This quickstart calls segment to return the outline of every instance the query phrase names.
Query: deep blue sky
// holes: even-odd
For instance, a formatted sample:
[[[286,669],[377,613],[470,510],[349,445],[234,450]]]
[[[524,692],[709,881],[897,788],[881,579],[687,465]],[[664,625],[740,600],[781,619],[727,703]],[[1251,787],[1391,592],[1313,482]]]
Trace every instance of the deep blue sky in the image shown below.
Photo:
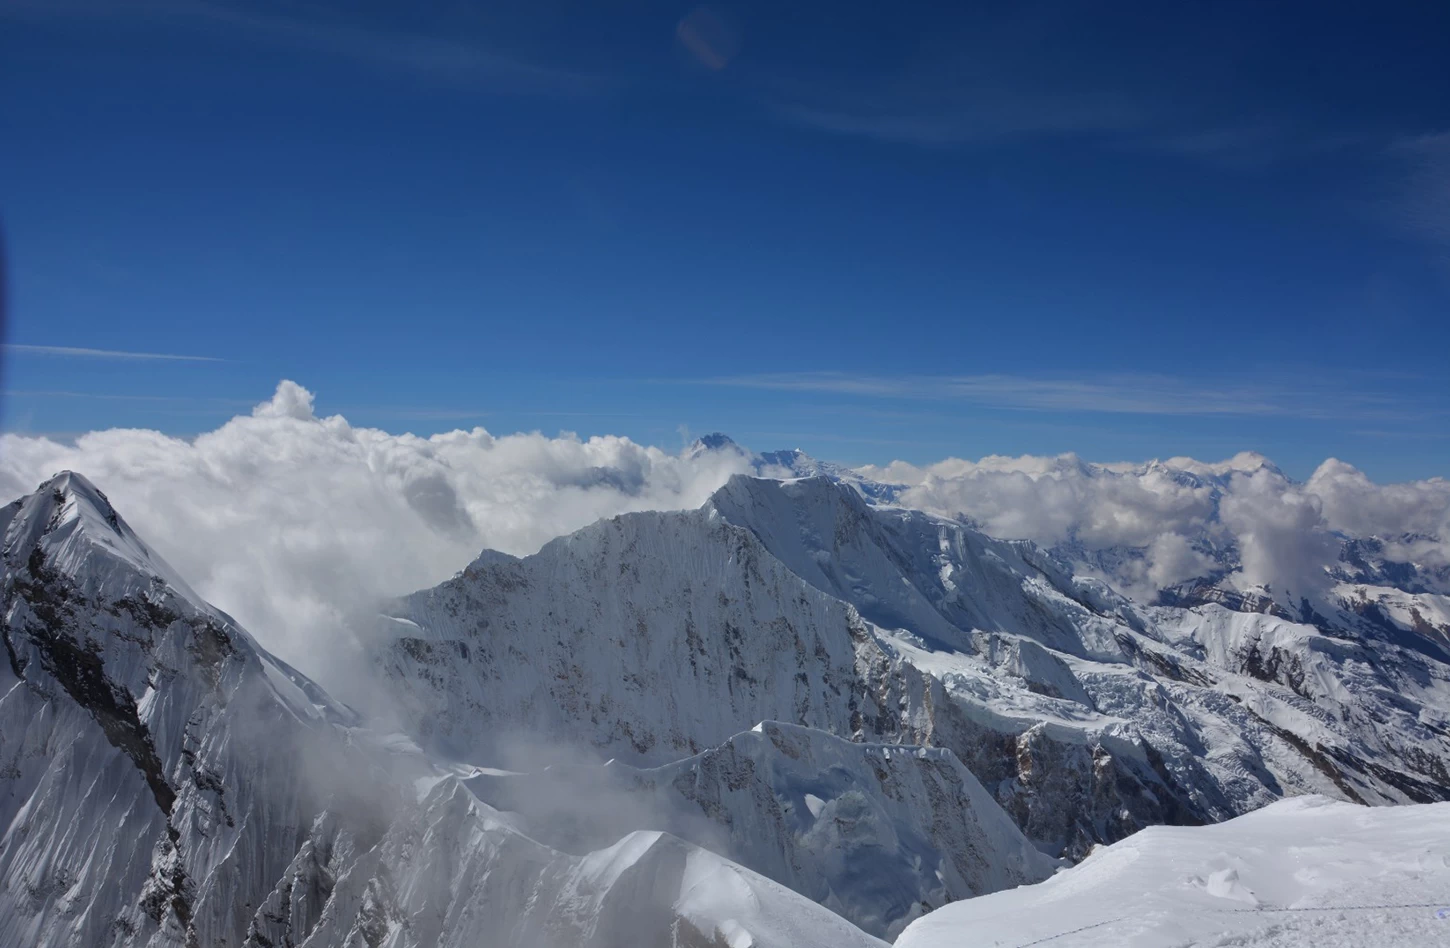
[[[941,3],[445,3],[0,0],[0,194],[11,279],[3,422],[12,431],[65,433],[126,424],[185,434],[209,429],[291,378],[318,392],[318,409],[359,423],[423,433],[460,426],[621,434],[675,448],[681,431],[724,430],[757,449],[790,445],[847,462],[1072,450],[1096,460],[1260,450],[1300,477],[1334,454],[1385,480],[1450,474],[1450,14],[1445,4],[1229,3]],[[26,346],[213,357],[217,362],[84,356]]]

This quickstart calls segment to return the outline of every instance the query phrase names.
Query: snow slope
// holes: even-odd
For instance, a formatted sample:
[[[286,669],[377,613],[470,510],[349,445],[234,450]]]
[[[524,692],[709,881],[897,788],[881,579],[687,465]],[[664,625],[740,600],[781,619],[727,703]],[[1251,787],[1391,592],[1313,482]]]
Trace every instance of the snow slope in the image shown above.
[[[362,853],[324,828],[299,859],[296,871],[260,915],[272,924],[265,941],[253,934],[248,946],[294,944],[304,948],[472,948],[483,945],[528,948],[610,948],[638,945],[653,948],[789,948],[796,946],[879,948],[883,944],[790,890],[711,853],[662,832],[635,832],[604,848],[575,858],[533,841],[451,777],[436,784],[416,805],[403,808],[377,843]],[[313,923],[301,931],[290,922],[297,916]]]
[[[1263,948],[1344,948],[1435,946],[1450,944],[1450,803],[1371,808],[1309,796],[1283,801],[1225,823],[1203,827],[1154,827],[1092,853],[1084,862],[1046,881],[948,906],[910,925],[896,943],[899,948],[1007,948],[1043,944],[1064,948],[1161,948],[1165,946],[1259,946]]]

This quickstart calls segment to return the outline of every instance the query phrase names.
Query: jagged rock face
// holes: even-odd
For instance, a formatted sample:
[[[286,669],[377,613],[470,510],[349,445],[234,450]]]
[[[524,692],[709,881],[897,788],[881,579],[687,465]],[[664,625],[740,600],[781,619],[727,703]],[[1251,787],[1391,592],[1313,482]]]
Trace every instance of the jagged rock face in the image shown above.
[[[588,528],[522,560],[483,559],[453,581],[391,606],[380,661],[385,681],[420,732],[464,756],[487,755],[487,735],[501,725],[575,736],[606,752],[646,763],[697,750],[761,719],[778,719],[858,740],[916,743],[951,749],[1043,850],[1075,857],[1150,824],[1216,822],[1288,794],[1315,792],[1375,802],[1445,799],[1450,674],[1432,653],[1381,639],[1333,638],[1283,615],[1228,611],[1220,605],[1151,608],[1124,598],[1099,582],[1076,578],[1031,543],[991,540],[956,522],[866,503],[854,488],[817,478],[783,482],[737,476],[698,512],[629,515]]]
[[[118,948],[334,946],[507,946],[722,945],[745,939],[764,948],[881,944],[823,908],[726,860],[660,833],[633,836],[603,851],[570,856],[530,839],[409,744],[370,733],[307,678],[272,658],[229,618],[203,602],[131,532],[98,490],[78,476],[64,474],[0,513],[4,565],[0,633],[6,651],[0,681],[0,944]]]
[[[1386,552],[1386,539],[1378,537],[1357,537],[1345,539],[1342,544],[1338,564],[1334,571],[1336,578],[1343,582],[1351,584],[1394,588],[1412,596],[1417,594],[1450,595],[1450,564],[1439,565],[1419,564],[1392,559]],[[1420,542],[1434,542],[1439,538],[1424,536],[1403,535],[1392,538],[1392,545],[1405,549],[1412,549]]]
[[[854,492],[816,480],[760,483],[737,477],[710,501],[732,521],[746,525],[799,575],[841,597],[887,627],[875,635],[883,647],[938,678],[965,718],[1016,734],[1017,776],[1001,766],[1002,756],[973,750],[993,743],[989,736],[937,723],[933,741],[953,748],[989,786],[1000,774],[999,797],[1033,838],[1080,852],[1151,822],[1218,821],[1286,793],[1323,792],[1376,802],[1437,800],[1450,795],[1445,718],[1450,669],[1423,640],[1400,642],[1371,633],[1340,631],[1336,637],[1282,616],[1230,613],[1215,605],[1194,609],[1145,608],[1094,582],[1074,579],[1030,544],[989,540],[955,523],[900,509],[868,507]],[[942,648],[937,616],[970,633],[966,646]],[[1061,819],[1065,813],[1079,814],[1074,827]]]
[[[647,513],[607,520],[549,544],[537,555],[521,560],[481,559],[450,582],[395,603],[383,620],[385,639],[380,661],[387,692],[423,743],[468,760],[487,760],[502,730],[557,742],[582,743],[637,762],[662,762],[698,752],[764,719],[783,719],[849,736],[855,686],[857,641],[866,637],[865,626],[847,605],[808,587],[770,556],[750,533],[702,511],[683,513]]]
[[[13,902],[0,923],[0,942],[90,945],[145,943],[150,939],[201,945],[236,944],[271,882],[293,857],[291,840],[303,834],[321,803],[297,761],[316,757],[311,738],[348,718],[296,672],[265,656],[226,616],[200,604],[164,564],[154,559],[99,493],[78,478],[63,476],[5,513],[3,635],[7,660],[0,670],[0,824],[8,828],[0,847],[0,885]]]

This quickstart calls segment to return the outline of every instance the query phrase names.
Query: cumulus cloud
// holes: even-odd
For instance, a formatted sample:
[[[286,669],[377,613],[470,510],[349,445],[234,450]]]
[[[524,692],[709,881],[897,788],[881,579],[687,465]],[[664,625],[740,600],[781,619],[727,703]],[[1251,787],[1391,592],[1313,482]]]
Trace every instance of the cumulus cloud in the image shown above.
[[[1049,458],[989,456],[977,462],[951,458],[922,469],[898,461],[883,468],[866,467],[860,472],[869,477],[909,485],[901,496],[903,504],[946,515],[965,515],[995,536],[1031,539],[1047,546],[1075,539],[1091,547],[1146,546],[1163,533],[1190,531],[1204,523],[1214,511],[1213,485],[1209,482],[1175,477],[1176,471],[1163,465],[1150,465],[1122,471],[1110,466],[1085,464],[1073,454]]]
[[[316,417],[311,391],[285,380],[269,401],[209,432],[187,440],[148,430],[112,429],[83,435],[72,444],[13,434],[0,435],[0,492],[8,499],[27,493],[62,468],[80,471],[102,488],[135,529],[205,597],[237,618],[270,650],[323,679],[349,640],[345,631],[372,601],[436,584],[462,568],[486,547],[526,555],[550,539],[604,517],[631,510],[697,507],[732,474],[748,468],[748,460],[737,453],[709,452],[686,458],[616,437],[547,437],[537,433],[496,437],[481,428],[423,437],[352,426],[342,416]]]
[[[1220,504],[1221,524],[1235,536],[1240,550],[1240,572],[1244,584],[1276,587],[1298,598],[1319,593],[1328,583],[1323,567],[1335,560],[1338,547],[1328,532],[1321,499],[1312,492],[1291,484],[1279,473],[1263,470],[1234,476]]]
[[[1151,598],[1157,591],[1191,579],[1227,572],[1229,582],[1242,588],[1264,585],[1293,600],[1321,592],[1327,581],[1324,568],[1337,560],[1340,535],[1381,537],[1387,557],[1436,569],[1450,563],[1450,482],[1440,477],[1406,484],[1378,485],[1349,464],[1328,459],[1305,484],[1295,483],[1259,454],[1243,453],[1221,462],[1207,463],[1185,457],[1144,464],[1088,464],[1073,455],[949,459],[923,467],[900,462],[858,469],[867,478],[902,485],[899,502],[945,516],[964,517],[995,536],[1029,539],[1067,553],[1089,572],[1096,571],[1130,594]]]
[[[1306,489],[1321,499],[1325,518],[1332,528],[1354,535],[1378,535],[1390,540],[1386,550],[1400,561],[1418,561],[1439,567],[1450,565],[1450,480],[1439,477],[1405,484],[1377,485],[1355,467],[1332,457],[1321,464],[1306,483]]]

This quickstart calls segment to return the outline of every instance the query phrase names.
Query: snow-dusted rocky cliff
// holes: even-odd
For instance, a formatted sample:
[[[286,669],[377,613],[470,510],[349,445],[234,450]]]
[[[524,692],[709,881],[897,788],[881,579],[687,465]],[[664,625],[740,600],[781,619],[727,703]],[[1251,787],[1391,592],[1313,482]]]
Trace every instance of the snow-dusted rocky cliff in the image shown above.
[[[4,563],[0,727],[0,942],[7,946],[168,946],[433,948],[653,945],[868,946],[880,943],[810,899],[664,832],[634,832],[597,851],[569,855],[535,841],[467,790],[456,771],[433,764],[406,739],[374,733],[302,675],[272,658],[229,618],[203,602],[126,525],[102,494],[78,475],[65,474],[0,513]]]
[[[786,481],[736,476],[697,512],[632,514],[597,523],[520,560],[487,555],[447,583],[389,606],[378,654],[384,684],[420,741],[448,754],[485,761],[499,732],[515,731],[583,744],[631,763],[656,763],[698,751],[764,719],[788,721],[852,740],[926,744],[952,750],[1036,843],[1049,853],[1075,856],[1151,824],[1221,821],[1290,794],[1316,793],[1369,802],[1427,801],[1450,798],[1450,669],[1430,650],[1351,629],[1330,635],[1317,626],[1211,603],[1189,608],[1137,604],[1096,580],[1072,577],[1058,561],[1028,542],[993,540],[956,521],[868,503],[855,488],[820,477]]]

